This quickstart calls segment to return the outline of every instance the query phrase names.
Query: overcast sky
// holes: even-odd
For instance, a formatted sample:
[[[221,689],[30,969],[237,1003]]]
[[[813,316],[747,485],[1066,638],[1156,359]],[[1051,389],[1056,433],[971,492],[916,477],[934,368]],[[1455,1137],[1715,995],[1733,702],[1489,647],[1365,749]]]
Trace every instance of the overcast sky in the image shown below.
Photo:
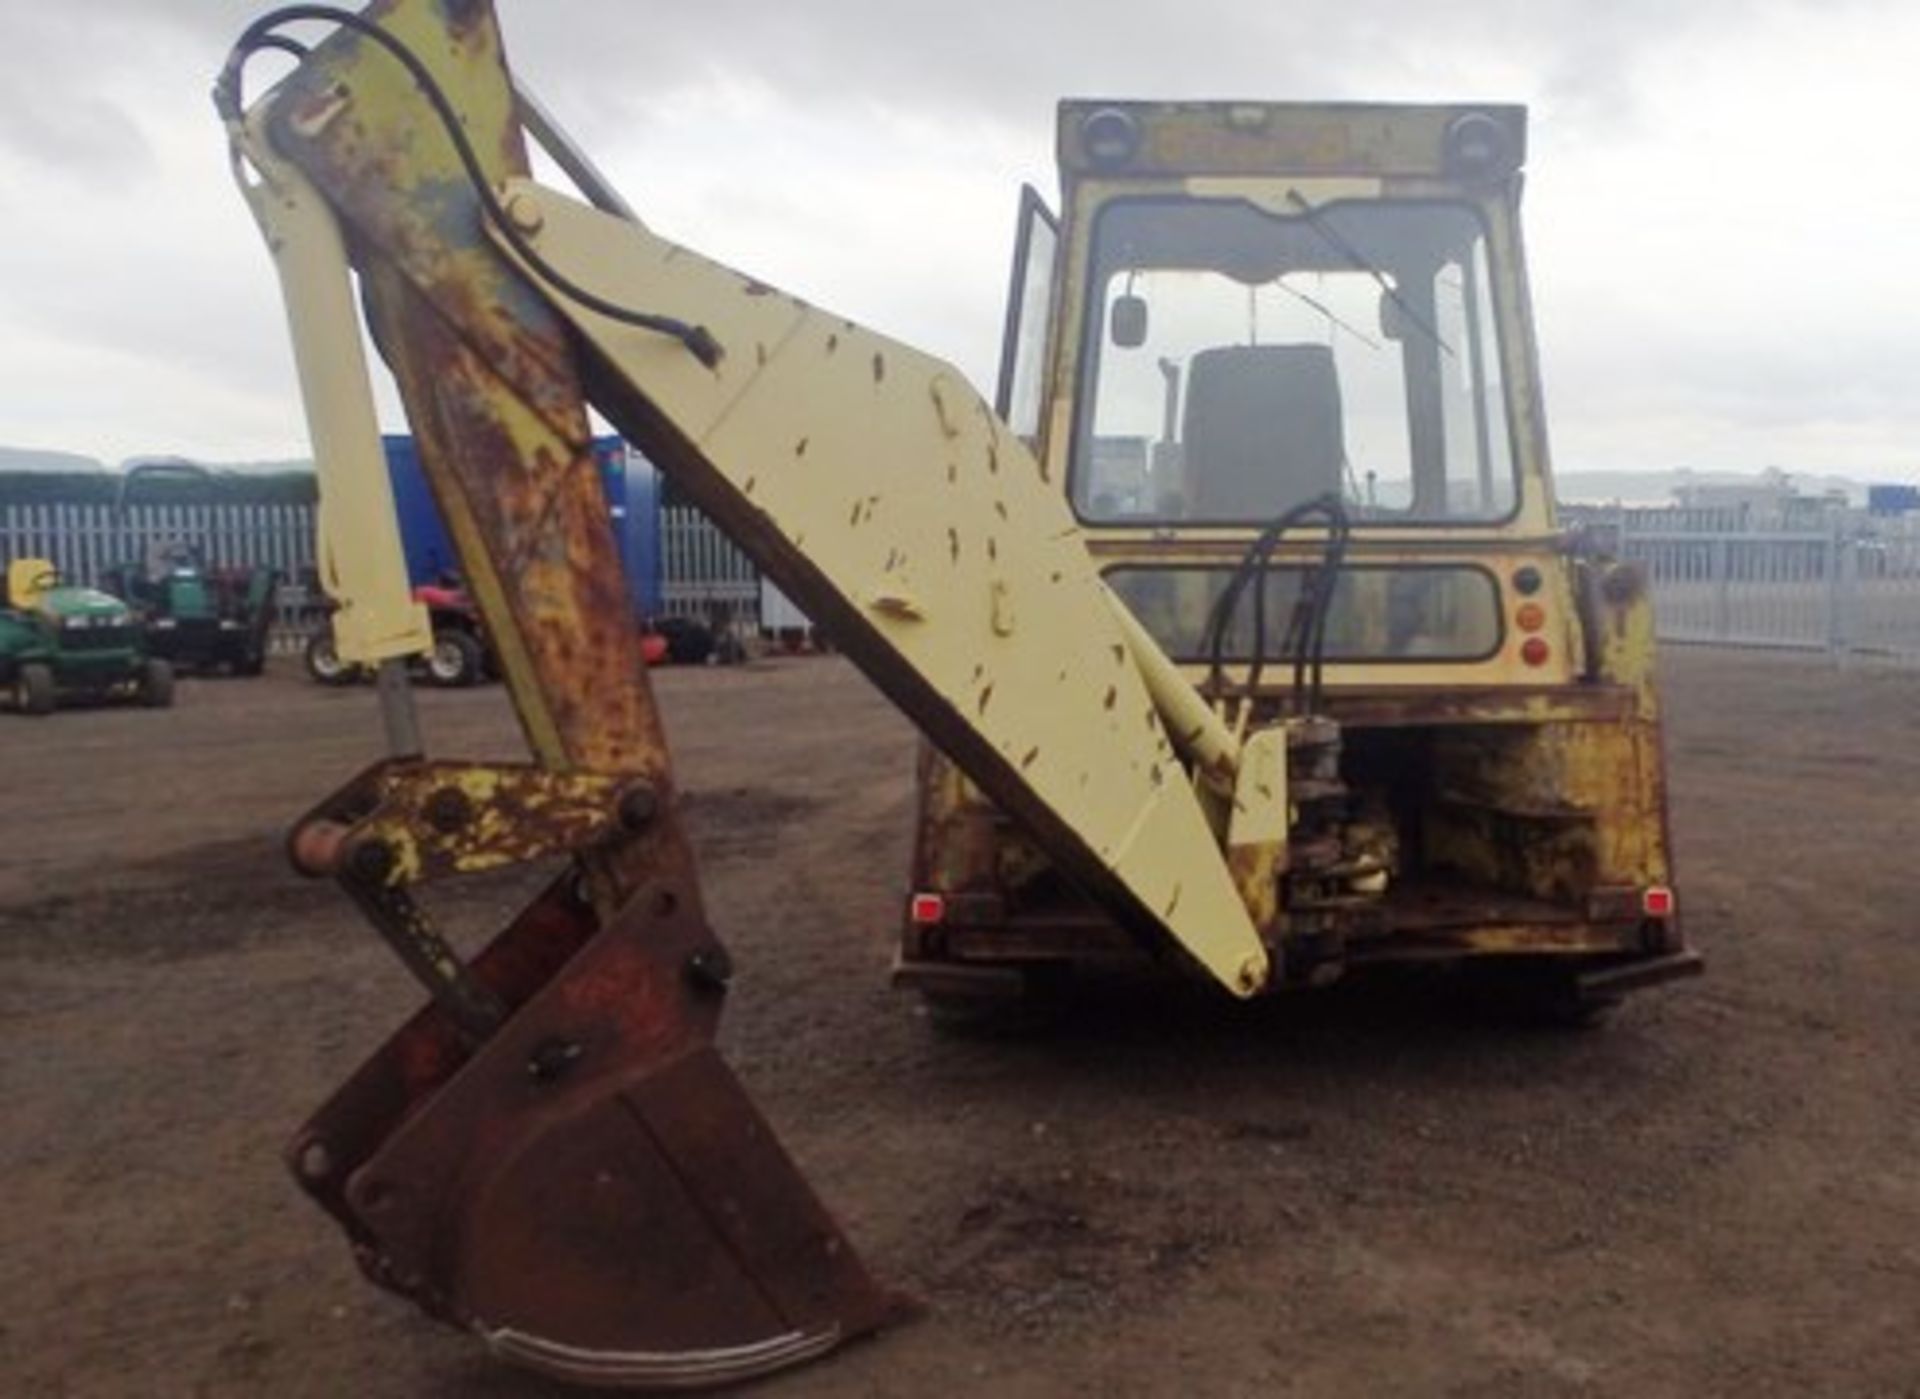
[[[1790,469],[1920,480],[1920,157],[1920,4],[1910,0],[1460,0],[1216,0],[934,4],[913,0],[500,0],[510,58],[657,230],[956,362],[983,385],[995,364],[1015,192],[1023,179],[1052,192],[1052,105],[1060,95],[1521,100],[1533,107],[1526,223],[1558,468]],[[227,174],[223,139],[205,95],[230,38],[264,6],[241,0],[0,0],[0,445],[76,450],[113,461],[140,452],[228,459],[306,455],[287,341],[268,258]]]

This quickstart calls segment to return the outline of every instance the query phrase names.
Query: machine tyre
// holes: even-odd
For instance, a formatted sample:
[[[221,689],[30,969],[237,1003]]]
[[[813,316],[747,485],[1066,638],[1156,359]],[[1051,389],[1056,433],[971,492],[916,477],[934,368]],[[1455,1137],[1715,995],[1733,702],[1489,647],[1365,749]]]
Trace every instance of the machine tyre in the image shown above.
[[[52,668],[42,663],[26,663],[19,668],[14,686],[16,706],[22,713],[35,716],[43,716],[53,712],[57,703],[57,688]]]
[[[1621,1002],[1621,996],[1598,995],[1582,990],[1575,973],[1553,969],[1513,967],[1482,976],[1475,988],[1482,1007],[1496,1018],[1519,1026],[1548,1030],[1581,1031],[1601,1028]]]
[[[340,660],[331,635],[323,631],[310,637],[304,650],[303,657],[306,670],[315,682],[330,686],[346,686],[358,680],[358,667],[346,664]]]
[[[1545,996],[1530,1009],[1534,1022],[1548,1029],[1575,1031],[1595,1030],[1604,1026],[1621,1003],[1619,996],[1604,997],[1583,993],[1576,987],[1565,987]]]
[[[144,663],[139,680],[139,695],[142,705],[151,708],[168,708],[173,704],[175,675],[173,667],[165,660],[158,658],[148,658]]]
[[[662,618],[656,624],[656,631],[666,640],[668,660],[676,664],[699,665],[705,663],[715,650],[715,638],[711,629],[701,623],[681,618]]]
[[[467,687],[477,683],[484,671],[484,651],[478,640],[467,632],[449,629],[434,633],[432,647],[424,662],[430,683],[443,688]]]
[[[919,993],[930,1029],[946,1039],[1018,1039],[1045,1033],[1060,1021],[1069,1001],[1073,974],[1069,966],[1027,968],[1023,975],[1024,989],[1017,995],[984,995],[924,989]]]

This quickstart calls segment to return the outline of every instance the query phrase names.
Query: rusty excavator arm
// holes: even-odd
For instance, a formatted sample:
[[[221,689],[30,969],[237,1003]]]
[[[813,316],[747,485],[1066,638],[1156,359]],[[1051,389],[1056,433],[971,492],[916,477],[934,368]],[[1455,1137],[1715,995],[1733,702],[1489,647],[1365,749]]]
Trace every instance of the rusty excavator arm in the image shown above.
[[[301,4],[269,15],[245,33],[216,90],[244,187],[279,267],[318,461],[348,659],[400,656],[419,634],[392,561],[392,528],[353,303],[354,271],[373,340],[395,377],[431,485],[496,648],[532,761],[484,765],[423,759],[406,723],[389,723],[399,754],[356,778],[298,823],[290,847],[301,870],[337,879],[433,997],[294,1137],[288,1161],[304,1189],[340,1222],[369,1274],[522,1363],[581,1382],[659,1387],[725,1382],[799,1362],[884,1323],[901,1304],[872,1280],[711,1045],[730,965],[707,920],[590,452],[589,402],[668,473],[930,738],[1143,941],[1185,958],[1235,996],[1253,995],[1274,975],[1264,931],[1286,830],[1285,770],[1265,733],[1242,745],[1104,589],[1061,494],[953,368],[659,237],[626,213],[570,147],[559,152],[602,209],[530,182],[526,129],[553,139],[550,121],[514,89],[485,0],[381,0],[361,15]],[[553,854],[570,868],[473,960],[459,957],[412,898],[417,884]],[[295,71],[249,106],[239,77],[260,48],[295,52]]]

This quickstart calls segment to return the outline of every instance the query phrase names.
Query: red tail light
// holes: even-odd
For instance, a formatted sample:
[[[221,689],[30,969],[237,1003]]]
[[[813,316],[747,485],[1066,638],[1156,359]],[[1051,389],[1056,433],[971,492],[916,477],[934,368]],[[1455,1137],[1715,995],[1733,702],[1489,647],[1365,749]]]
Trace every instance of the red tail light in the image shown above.
[[[917,893],[911,896],[909,913],[910,921],[919,926],[937,925],[944,920],[946,909],[943,895],[935,893]]]
[[[1550,648],[1547,642],[1539,636],[1528,637],[1520,649],[1520,656],[1524,663],[1530,666],[1537,667],[1545,664],[1550,654]]]
[[[1650,918],[1662,919],[1671,917],[1675,911],[1676,903],[1673,891],[1666,886],[1650,886],[1642,892],[1642,907],[1644,915]]]

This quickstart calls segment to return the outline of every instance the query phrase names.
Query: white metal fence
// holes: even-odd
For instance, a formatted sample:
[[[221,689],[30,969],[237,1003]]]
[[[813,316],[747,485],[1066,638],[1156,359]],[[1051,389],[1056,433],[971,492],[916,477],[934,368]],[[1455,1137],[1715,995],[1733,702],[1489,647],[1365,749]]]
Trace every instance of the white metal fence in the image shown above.
[[[110,568],[142,564],[155,547],[182,540],[199,548],[210,567],[273,567],[283,579],[275,630],[275,650],[301,645],[312,618],[307,582],[314,564],[314,506],[295,503],[264,504],[225,502],[193,505],[150,503],[128,505],[123,511],[107,503],[0,504],[0,562],[26,558],[48,558],[66,579],[85,586],[97,586]]]
[[[1870,658],[1920,666],[1920,531],[1906,520],[1876,520],[1840,510],[1798,521],[1774,521],[1761,528],[1735,511],[1627,510],[1590,522],[1615,553],[1644,564],[1651,580],[1660,636],[1666,640],[1827,652],[1837,660]]]
[[[0,505],[0,558],[42,557],[51,559],[66,577],[89,587],[97,584],[103,572],[118,565],[142,562],[153,547],[176,541],[188,541],[202,550],[210,566],[270,566],[289,578],[303,576],[313,565],[314,517],[312,505],[223,503],[198,505],[134,504],[121,511],[108,504],[15,504]]]
[[[19,557],[48,557],[67,579],[95,587],[111,567],[142,563],[155,546],[181,540],[197,545],[211,566],[269,566],[279,571],[282,581],[280,629],[298,643],[315,620],[317,599],[308,586],[314,565],[314,507],[309,504],[134,504],[121,511],[106,503],[0,504],[0,563]],[[703,621],[718,628],[760,626],[762,602],[761,579],[752,562],[709,520],[691,505],[673,504],[660,508],[658,565],[663,615]]]
[[[659,515],[661,612],[666,616],[699,620],[720,629],[735,626],[758,627],[760,619],[760,575],[750,559],[704,515],[691,505],[662,505]]]

